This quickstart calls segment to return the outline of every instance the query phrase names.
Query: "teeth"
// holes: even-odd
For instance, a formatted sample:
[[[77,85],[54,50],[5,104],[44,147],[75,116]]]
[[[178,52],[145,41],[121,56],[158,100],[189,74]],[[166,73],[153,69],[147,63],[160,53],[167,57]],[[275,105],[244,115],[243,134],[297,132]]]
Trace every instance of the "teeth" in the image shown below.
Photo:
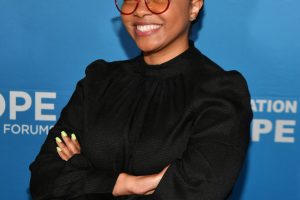
[[[153,30],[158,29],[162,26],[160,25],[137,25],[137,29],[142,32],[150,31]]]

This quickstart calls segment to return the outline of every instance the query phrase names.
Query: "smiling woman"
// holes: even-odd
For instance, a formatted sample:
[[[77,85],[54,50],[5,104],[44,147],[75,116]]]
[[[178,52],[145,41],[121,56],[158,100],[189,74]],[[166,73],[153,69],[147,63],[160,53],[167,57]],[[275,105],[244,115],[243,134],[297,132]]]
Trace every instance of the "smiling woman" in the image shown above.
[[[189,39],[189,29],[203,6],[203,0],[115,0],[116,5],[121,14],[124,26],[142,53],[129,60],[109,62],[100,59],[93,62],[86,68],[86,76],[79,81],[71,98],[62,111],[59,120],[51,130],[36,159],[30,166],[31,174],[30,189],[33,200],[64,199],[75,199],[172,200],[188,200],[203,199],[218,200],[225,199],[229,196],[243,164],[249,141],[249,129],[252,116],[250,97],[245,79],[239,72],[224,70],[200,52]]]
[[[124,7],[131,7],[131,14],[122,15],[122,20],[128,32],[136,43],[139,48],[144,52],[144,58],[147,64],[160,64],[173,58],[188,48],[188,36],[191,23],[197,16],[202,6],[203,2],[202,0],[190,0],[192,1],[181,0],[170,3],[171,0],[153,1],[144,1],[146,0],[133,1],[137,3],[127,3],[131,5],[125,6],[127,1],[126,0],[120,5],[124,5],[120,10]],[[153,9],[160,12],[160,14],[154,14]]]

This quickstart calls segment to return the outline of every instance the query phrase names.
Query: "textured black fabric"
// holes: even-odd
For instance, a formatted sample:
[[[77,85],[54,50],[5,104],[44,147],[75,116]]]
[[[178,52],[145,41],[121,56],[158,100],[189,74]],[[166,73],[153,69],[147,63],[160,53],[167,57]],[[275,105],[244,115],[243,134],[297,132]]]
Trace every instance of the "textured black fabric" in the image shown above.
[[[68,103],[62,111],[59,120],[51,130],[36,159],[30,166],[31,173],[30,190],[34,200],[55,199],[96,199],[149,200],[218,200],[225,199],[231,191],[244,161],[249,141],[249,129],[252,116],[250,105],[250,98],[246,82],[241,74],[236,71],[225,71],[197,50],[191,42],[189,49],[173,59],[160,65],[149,65],[144,62],[142,55],[127,61],[109,62],[97,60],[89,65],[86,70],[86,76],[78,82],[76,89]],[[124,172],[134,175],[144,175],[157,173],[170,163],[172,163],[164,175],[154,193],[146,196],[134,195],[115,197],[111,195],[114,185],[119,173]],[[60,135],[61,130],[69,132],[75,132],[82,147],[82,154],[75,156],[66,162],[60,159],[56,151],[55,137]]]

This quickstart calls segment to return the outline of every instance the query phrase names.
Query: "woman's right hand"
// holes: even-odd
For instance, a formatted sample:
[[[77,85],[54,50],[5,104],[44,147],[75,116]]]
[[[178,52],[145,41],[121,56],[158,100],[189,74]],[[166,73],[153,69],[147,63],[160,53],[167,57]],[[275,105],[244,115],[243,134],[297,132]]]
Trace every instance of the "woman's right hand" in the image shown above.
[[[153,194],[155,190],[164,174],[170,165],[168,165],[160,172],[156,174],[147,175],[139,176],[135,176],[124,173],[121,173],[118,178],[112,193],[114,196],[131,195],[135,194],[138,195],[148,195]]]
[[[67,161],[73,156],[76,154],[80,154],[81,150],[81,149],[80,145],[74,133],[72,134],[71,135],[71,139],[64,130],[61,133],[61,138],[57,137],[55,138],[57,146],[57,151],[59,155],[63,160]]]

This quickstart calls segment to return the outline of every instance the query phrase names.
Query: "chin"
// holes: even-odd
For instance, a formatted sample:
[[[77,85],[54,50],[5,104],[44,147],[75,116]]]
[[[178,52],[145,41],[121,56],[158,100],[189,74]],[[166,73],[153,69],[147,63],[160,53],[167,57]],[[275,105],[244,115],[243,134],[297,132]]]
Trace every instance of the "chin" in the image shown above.
[[[156,52],[160,49],[159,47],[160,45],[156,43],[153,43],[153,39],[151,42],[146,42],[142,41],[144,42],[135,41],[137,46],[142,52],[147,53]]]
[[[142,46],[138,45],[138,47],[141,51],[145,53],[149,53],[155,50],[153,49],[155,48],[153,48],[146,46]]]

